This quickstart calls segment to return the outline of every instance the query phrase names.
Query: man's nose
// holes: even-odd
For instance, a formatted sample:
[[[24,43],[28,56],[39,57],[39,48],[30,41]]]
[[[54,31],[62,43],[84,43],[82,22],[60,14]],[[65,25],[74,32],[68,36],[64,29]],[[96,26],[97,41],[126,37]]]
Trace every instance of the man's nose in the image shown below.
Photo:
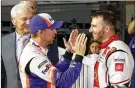
[[[93,30],[92,27],[90,27],[89,32],[91,32],[92,34]]]
[[[27,20],[26,23],[27,24],[29,25],[29,21],[31,20]]]
[[[57,33],[56,29],[53,29],[54,33],[57,34]]]
[[[96,47],[94,47],[94,50],[96,50]]]

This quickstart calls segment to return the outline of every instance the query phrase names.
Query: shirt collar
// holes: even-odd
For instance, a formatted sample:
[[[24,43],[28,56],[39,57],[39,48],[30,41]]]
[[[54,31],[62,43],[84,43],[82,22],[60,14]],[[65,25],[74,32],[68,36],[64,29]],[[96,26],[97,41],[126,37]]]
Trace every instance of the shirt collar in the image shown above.
[[[30,38],[30,43],[35,46],[36,46],[39,51],[46,55],[47,55],[48,51],[48,48],[44,48],[35,41],[31,39]]]
[[[29,40],[30,36],[30,34],[25,35],[23,36],[19,34],[16,32],[16,42],[22,37],[23,37]]]
[[[119,38],[118,34],[117,34],[113,36],[108,40],[100,45],[101,50],[102,49],[107,47],[110,43],[119,39]]]

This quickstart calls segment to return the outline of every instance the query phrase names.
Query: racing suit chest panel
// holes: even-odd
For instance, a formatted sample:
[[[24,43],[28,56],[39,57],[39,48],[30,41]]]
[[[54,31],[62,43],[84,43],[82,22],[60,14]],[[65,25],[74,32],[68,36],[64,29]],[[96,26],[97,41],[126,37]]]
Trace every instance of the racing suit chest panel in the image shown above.
[[[128,70],[131,66],[130,72],[129,70],[129,73],[133,73],[131,72],[133,67],[133,62],[134,62],[130,51],[127,45],[125,44],[121,41],[117,40],[118,41],[114,41],[108,45],[109,46],[103,49],[102,48],[99,54],[98,61],[97,60],[96,65],[98,63],[99,64],[97,68],[95,68],[95,70],[98,69],[97,73],[98,71],[98,79],[97,80],[99,81],[99,85],[95,87],[98,87],[102,88],[107,87],[108,83],[107,84],[108,80],[108,74],[107,69],[105,63],[106,63],[106,59],[105,59],[109,51],[109,49],[113,48],[114,46],[117,50],[121,49],[129,53],[129,56],[125,55],[127,56],[123,57],[127,60],[125,60],[126,62],[126,66],[128,66]],[[125,75],[121,76],[124,77],[125,76],[125,78],[129,78],[130,76],[128,74],[126,75],[127,74],[123,73],[121,74],[125,74]],[[114,67],[113,68],[113,69],[110,74],[112,73],[116,73],[118,72],[114,72]],[[114,78],[116,79],[114,80],[113,81],[115,84],[115,81],[116,80],[116,81],[117,83],[117,78]],[[109,58],[113,59],[111,58],[115,58],[112,56],[110,57]],[[112,61],[113,60],[110,60],[110,64]],[[130,66],[129,65],[130,63],[132,65]],[[121,79],[121,81],[123,80],[125,79]],[[122,55],[122,53],[119,54]],[[116,56],[116,54],[113,55]],[[116,65],[112,65],[114,66]],[[128,77],[126,77],[127,75]],[[95,86],[95,84],[93,85]],[[132,57],[129,57],[130,56]],[[119,76],[121,77],[120,75]],[[116,77],[118,76],[115,76]]]

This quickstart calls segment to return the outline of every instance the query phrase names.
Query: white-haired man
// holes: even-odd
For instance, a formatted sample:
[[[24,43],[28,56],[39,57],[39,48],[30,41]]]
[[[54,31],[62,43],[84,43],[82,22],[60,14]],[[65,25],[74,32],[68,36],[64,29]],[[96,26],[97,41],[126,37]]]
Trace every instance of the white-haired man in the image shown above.
[[[23,48],[28,41],[30,37],[29,30],[29,21],[32,17],[33,15],[31,10],[26,6],[21,4],[18,4],[14,6],[11,10],[11,19],[13,24],[15,28],[15,32],[14,32],[3,37],[2,38],[2,73],[2,77],[1,82],[2,80],[2,86],[7,86],[7,88],[21,88],[22,86],[20,80],[19,72],[18,70],[18,66],[19,58]]]

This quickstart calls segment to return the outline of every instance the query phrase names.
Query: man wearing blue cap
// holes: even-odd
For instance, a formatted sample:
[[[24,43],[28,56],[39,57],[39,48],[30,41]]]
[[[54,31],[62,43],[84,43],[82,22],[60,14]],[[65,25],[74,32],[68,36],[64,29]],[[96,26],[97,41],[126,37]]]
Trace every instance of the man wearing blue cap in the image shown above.
[[[52,44],[56,34],[57,34],[56,29],[61,27],[63,23],[62,21],[54,21],[49,14],[45,13],[34,15],[30,21],[30,28],[31,38],[27,45],[25,47],[20,57],[19,68],[21,80],[23,88],[57,88],[54,86],[58,86],[60,88],[70,88],[77,78],[79,76],[82,64],[81,65],[82,61],[86,48],[86,44],[87,38],[85,34],[79,34],[78,36],[78,31],[76,30],[72,31],[72,32],[69,39],[69,45],[67,48],[67,50],[58,63],[54,66],[52,65],[47,56],[48,48],[47,48],[49,44]],[[72,59],[71,60],[73,54],[72,51],[76,52],[75,53],[75,57],[73,62]]]

